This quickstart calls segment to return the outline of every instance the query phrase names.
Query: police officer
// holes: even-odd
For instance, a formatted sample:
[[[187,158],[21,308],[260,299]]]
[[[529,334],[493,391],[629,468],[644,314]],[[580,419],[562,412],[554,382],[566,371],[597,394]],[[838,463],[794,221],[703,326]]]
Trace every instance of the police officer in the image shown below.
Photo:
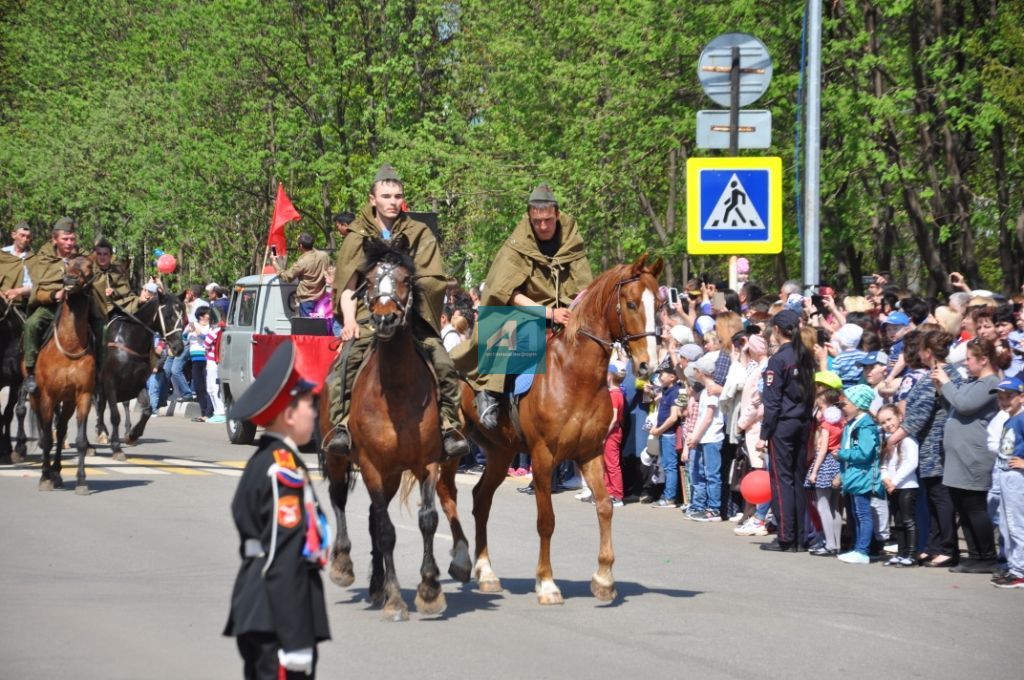
[[[776,541],[759,546],[765,551],[806,551],[804,522],[806,503],[803,482],[807,472],[807,446],[814,400],[814,362],[812,354],[801,341],[799,314],[787,309],[777,314],[772,320],[774,339],[779,348],[770,358],[763,374],[764,388],[763,401],[764,413],[758,450],[768,450],[769,473],[772,496],[772,510],[779,527]]]
[[[317,643],[330,637],[320,569],[325,564],[330,545],[326,518],[321,511],[306,467],[296,448],[310,440],[314,426],[313,393],[315,386],[295,372],[295,347],[287,340],[277,349],[249,389],[233,405],[228,418],[249,420],[266,429],[243,473],[231,506],[239,536],[242,564],[233,589],[229,619],[223,634],[237,638],[237,645],[244,662],[244,677],[250,680],[267,680],[313,678],[315,669]]]

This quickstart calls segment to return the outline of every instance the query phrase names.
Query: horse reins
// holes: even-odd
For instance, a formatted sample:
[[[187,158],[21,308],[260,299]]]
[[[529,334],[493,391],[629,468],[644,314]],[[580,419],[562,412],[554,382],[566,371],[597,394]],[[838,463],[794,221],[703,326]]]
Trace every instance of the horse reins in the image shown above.
[[[627,279],[622,279],[616,283],[615,288],[616,311],[618,318],[620,331],[624,334],[617,338],[603,339],[588,329],[584,328],[578,329],[577,333],[595,341],[610,354],[617,343],[623,347],[628,355],[629,351],[628,346],[631,341],[651,336],[657,336],[656,332],[645,332],[625,335],[625,324],[621,307],[621,287],[640,280],[640,275]],[[606,310],[611,300],[605,303]]]
[[[379,276],[383,274],[383,279],[389,281],[391,290],[381,292],[379,284],[372,286],[366,285],[365,297],[365,301],[368,307],[372,306],[374,300],[385,297],[391,300],[398,308],[401,315],[400,324],[404,326],[407,320],[409,309],[412,305],[413,295],[412,287],[410,286],[408,299],[404,303],[395,296],[393,291],[394,287],[393,276],[394,271],[397,265],[389,262],[381,262],[377,267]]]

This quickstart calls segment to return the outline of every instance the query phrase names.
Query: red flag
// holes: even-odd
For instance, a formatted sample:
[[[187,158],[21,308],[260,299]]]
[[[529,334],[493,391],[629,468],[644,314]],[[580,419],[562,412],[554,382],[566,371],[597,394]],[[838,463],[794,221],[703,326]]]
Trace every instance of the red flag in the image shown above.
[[[283,185],[279,182],[267,245],[272,251],[276,248],[276,254],[283,257],[286,253],[286,245],[285,224],[290,221],[302,219],[300,215],[286,195]]]

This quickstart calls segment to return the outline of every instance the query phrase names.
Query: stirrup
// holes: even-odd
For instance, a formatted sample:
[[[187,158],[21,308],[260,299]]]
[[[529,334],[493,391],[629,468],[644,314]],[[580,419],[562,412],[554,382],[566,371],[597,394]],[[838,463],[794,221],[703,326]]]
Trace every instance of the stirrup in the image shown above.
[[[482,390],[476,395],[475,404],[480,424],[484,428],[490,430],[496,429],[498,425],[499,406],[499,402],[496,396],[486,390]]]
[[[331,456],[345,457],[349,454],[351,445],[350,436],[346,427],[342,425],[338,425],[334,430],[333,436],[329,441],[324,448],[325,453]]]
[[[464,456],[469,454],[471,450],[469,445],[465,438],[459,430],[455,428],[452,428],[442,431],[443,445],[443,451],[441,460],[442,464],[455,458],[461,459]]]

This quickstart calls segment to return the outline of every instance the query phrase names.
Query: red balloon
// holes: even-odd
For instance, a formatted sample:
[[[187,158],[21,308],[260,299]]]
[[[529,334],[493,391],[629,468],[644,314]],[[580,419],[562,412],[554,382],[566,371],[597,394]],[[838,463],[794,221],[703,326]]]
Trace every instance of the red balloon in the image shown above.
[[[173,255],[165,253],[158,258],[157,263],[157,267],[158,271],[164,274],[169,274],[175,271],[177,264],[176,259]]]
[[[768,472],[764,470],[755,470],[748,473],[742,480],[740,486],[741,495],[749,503],[757,505],[770,501],[772,497]]]

